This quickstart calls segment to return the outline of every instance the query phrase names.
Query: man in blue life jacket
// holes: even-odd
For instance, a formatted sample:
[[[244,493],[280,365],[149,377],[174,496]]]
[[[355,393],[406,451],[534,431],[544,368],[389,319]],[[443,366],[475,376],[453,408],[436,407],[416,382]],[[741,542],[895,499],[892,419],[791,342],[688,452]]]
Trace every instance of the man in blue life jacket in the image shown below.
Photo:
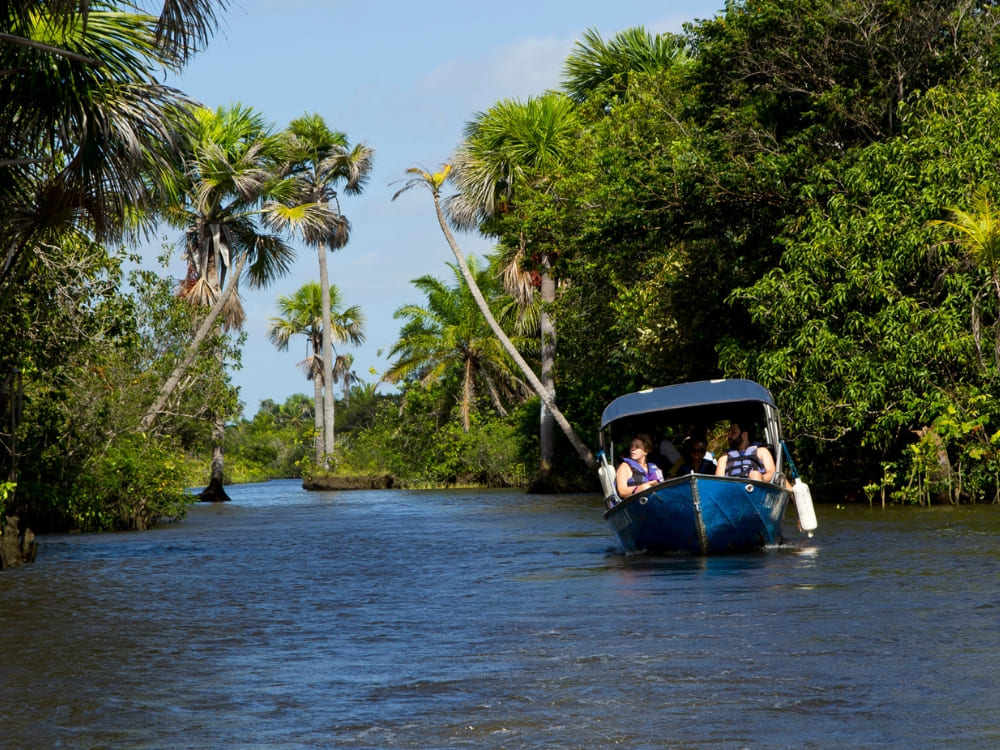
[[[732,421],[727,435],[729,451],[720,458],[715,472],[717,476],[739,477],[754,480],[770,481],[775,474],[775,463],[770,451],[767,447],[753,441],[750,424],[744,425],[737,421]]]

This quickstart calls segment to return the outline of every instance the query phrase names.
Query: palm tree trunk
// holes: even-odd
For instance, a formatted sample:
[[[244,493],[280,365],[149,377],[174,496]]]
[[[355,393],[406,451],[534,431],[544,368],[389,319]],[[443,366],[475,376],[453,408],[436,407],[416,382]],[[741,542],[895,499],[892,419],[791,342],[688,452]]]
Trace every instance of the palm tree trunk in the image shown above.
[[[199,499],[204,502],[214,502],[229,501],[230,499],[224,488],[223,480],[224,468],[224,461],[223,444],[225,432],[225,424],[222,416],[216,416],[213,427],[213,440],[212,457],[210,467],[210,480],[207,486],[199,495]]]
[[[553,403],[556,398],[555,380],[553,375],[556,347],[556,334],[551,312],[555,299],[555,281],[551,273],[548,255],[544,257],[540,292],[542,307],[540,318],[541,352],[541,382]],[[540,427],[540,481],[546,484],[550,480],[555,450],[554,442],[555,422],[553,415],[544,402],[541,406]]]
[[[322,376],[320,372],[316,371],[313,376],[314,392],[314,414],[315,436],[314,440],[317,466],[321,465],[324,453],[323,446],[323,432],[324,428],[323,413],[323,399]]]
[[[202,322],[196,332],[183,357],[161,388],[155,401],[141,420],[142,431],[149,431],[159,416],[200,349],[226,304],[235,292],[236,286],[246,260],[246,254],[242,252],[227,282],[225,289]]]
[[[334,452],[334,409],[332,332],[331,305],[326,245],[318,242],[318,253],[321,291],[322,317],[322,345],[323,393],[324,447],[323,466],[329,469],[330,462],[329,458]]]
[[[592,469],[596,468],[596,462],[593,454],[577,435],[568,421],[555,404],[550,394],[533,371],[520,354],[496,321],[489,308],[469,269],[463,254],[449,228],[442,209],[438,192],[434,190],[432,194],[439,224],[452,251],[473,297],[495,335],[515,362],[562,430],[588,468]]]

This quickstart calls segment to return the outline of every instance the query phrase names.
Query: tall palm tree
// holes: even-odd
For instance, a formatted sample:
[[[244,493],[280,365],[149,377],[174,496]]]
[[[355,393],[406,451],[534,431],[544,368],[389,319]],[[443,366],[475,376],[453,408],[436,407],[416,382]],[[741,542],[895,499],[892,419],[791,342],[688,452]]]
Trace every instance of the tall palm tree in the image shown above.
[[[509,226],[503,219],[516,215],[518,196],[529,190],[546,193],[560,172],[568,154],[576,148],[580,125],[574,103],[562,94],[550,93],[527,101],[503,100],[465,125],[464,139],[456,151],[452,180],[458,191],[446,201],[448,216],[459,229],[476,229],[485,234],[501,237]],[[541,380],[552,399],[556,401],[556,386],[553,374],[556,354],[556,328],[551,312],[556,296],[556,284],[552,269],[558,251],[544,238],[529,236],[522,222],[516,221],[516,238],[506,245],[504,276],[508,289],[526,308],[538,298],[538,318],[541,343]],[[540,481],[548,483],[554,458],[554,417],[543,401],[540,423]],[[532,257],[538,260],[529,266]]]
[[[236,289],[244,268],[249,285],[261,288],[288,271],[294,252],[280,237],[262,232],[260,217],[265,212],[283,162],[284,145],[260,114],[239,104],[213,111],[197,106],[175,121],[180,126],[174,137],[179,144],[171,172],[165,175],[159,191],[162,200],[161,214],[169,225],[184,231],[184,256],[188,263],[188,275],[179,293],[193,304],[210,308],[209,314],[192,339],[187,352],[159,392],[157,400],[142,420],[144,429],[150,429],[218,318],[224,330],[241,329],[246,317]],[[202,494],[203,499],[228,499],[223,488],[222,439],[224,435],[224,414],[215,413],[215,435],[209,485]]]
[[[322,436],[324,425],[324,368],[322,362],[324,320],[323,309],[323,297],[319,283],[309,281],[290,296],[280,296],[277,301],[280,317],[272,317],[267,330],[268,339],[281,351],[285,351],[292,336],[303,335],[307,340],[307,356],[300,364],[303,370],[314,385],[314,413],[317,438]],[[359,345],[365,341],[365,318],[360,306],[354,305],[342,310],[340,290],[334,285],[330,285],[326,297],[329,301],[328,315],[332,341]],[[336,358],[340,368],[334,367],[332,377],[340,376],[346,379],[342,358],[350,355],[341,355]],[[316,462],[323,461],[323,440],[316,439]]]
[[[539,398],[552,413],[556,421],[588,468],[594,468],[596,464],[593,454],[575,432],[537,376],[496,321],[481,291],[449,226],[442,203],[440,192],[451,171],[450,165],[444,165],[441,171],[434,173],[416,167],[406,170],[410,177],[394,195],[393,200],[397,199],[401,194],[415,187],[424,187],[430,191],[439,225],[456,260],[463,278],[478,307],[495,335],[515,362]]]
[[[344,248],[349,239],[350,224],[341,211],[336,188],[340,183],[347,194],[359,194],[363,189],[373,164],[373,149],[361,144],[351,147],[344,133],[330,130],[319,114],[309,114],[292,121],[286,133],[291,156],[291,181],[294,195],[273,218],[274,225],[298,230],[307,244],[316,248],[319,262],[319,283],[322,294],[323,334],[322,350],[324,419],[323,442],[325,456],[329,457],[334,449],[334,420],[332,323],[329,317],[331,306],[328,296],[330,285],[326,251]],[[330,465],[327,457],[324,465]]]
[[[385,381],[393,383],[412,378],[426,385],[444,381],[451,375],[456,375],[461,385],[458,398],[464,432],[471,429],[471,413],[480,389],[485,387],[497,412],[506,416],[504,402],[530,394],[530,388],[518,377],[509,357],[481,315],[470,289],[463,281],[461,271],[456,264],[449,264],[454,273],[455,283],[451,286],[427,274],[411,282],[428,297],[426,305],[406,305],[395,311],[395,317],[407,321],[401,330],[399,339],[390,351],[389,358],[397,357],[383,377]],[[469,259],[470,271],[479,288],[495,300],[500,287],[488,268],[479,269],[474,257]]]

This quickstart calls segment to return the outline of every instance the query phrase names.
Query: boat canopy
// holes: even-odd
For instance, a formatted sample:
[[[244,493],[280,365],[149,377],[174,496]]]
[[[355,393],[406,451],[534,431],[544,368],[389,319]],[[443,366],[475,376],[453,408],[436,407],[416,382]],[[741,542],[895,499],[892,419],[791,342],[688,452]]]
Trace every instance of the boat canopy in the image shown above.
[[[693,382],[661,387],[623,395],[612,401],[603,411],[601,421],[602,430],[614,421],[624,418],[659,412],[718,406],[730,409],[740,404],[763,404],[776,410],[776,406],[770,393],[766,388],[752,381],[743,379],[729,379]]]

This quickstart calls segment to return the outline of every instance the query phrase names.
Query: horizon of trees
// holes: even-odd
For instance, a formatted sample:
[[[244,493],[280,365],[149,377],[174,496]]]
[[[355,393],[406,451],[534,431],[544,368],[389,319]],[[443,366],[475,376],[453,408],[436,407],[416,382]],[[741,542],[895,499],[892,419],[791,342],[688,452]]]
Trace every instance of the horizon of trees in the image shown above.
[[[569,57],[561,87],[529,101],[506,101],[473,116],[439,188],[452,227],[494,238],[492,303],[518,311],[502,324],[507,335],[524,336],[529,367],[574,435],[594,436],[602,406],[623,392],[680,380],[747,376],[770,388],[781,408],[792,449],[819,497],[877,497],[899,502],[993,501],[1000,491],[1000,407],[996,406],[1000,329],[995,225],[989,221],[998,196],[1000,11],[991,2],[730,0],[718,17],[690,24],[677,36],[629,29],[606,41],[589,31]],[[235,401],[225,368],[238,363],[238,343],[211,327],[154,430],[137,430],[147,406],[181,358],[201,319],[148,274],[126,291],[117,244],[156,215],[158,190],[177,152],[167,116],[187,106],[177,95],[158,90],[150,70],[182,59],[155,42],[158,21],[108,4],[96,10],[129,31],[100,40],[126,62],[105,72],[84,59],[75,8],[61,4],[49,8],[66,30],[46,40],[55,51],[6,42],[0,47],[4,70],[30,70],[43,82],[54,60],[66,85],[46,99],[20,83],[0,108],[0,236],[4,240],[0,304],[0,347],[3,509],[52,527],[137,528],[183,511],[177,480],[185,454],[209,449],[218,405]],[[473,397],[457,356],[430,381],[431,346],[398,378],[399,393],[385,398],[358,382],[341,405],[334,397],[332,371],[323,434],[330,471],[386,472],[422,484],[474,481],[525,484],[546,473],[554,485],[591,482],[565,435],[548,431],[538,397],[493,398],[486,380]],[[348,227],[331,184],[360,190],[372,155],[306,117],[298,124],[298,150],[269,226],[277,233],[298,232],[324,263],[326,250],[344,246]],[[16,3],[7,10],[8,28],[29,41],[42,37],[34,16]],[[140,101],[146,119],[114,119]],[[335,405],[350,413],[335,441]],[[123,100],[111,98],[104,74],[116,77]],[[75,119],[81,101],[105,117]],[[24,106],[40,113],[31,123],[16,115]],[[99,133],[83,128],[84,121],[108,123]],[[426,290],[441,269],[427,269]]]

